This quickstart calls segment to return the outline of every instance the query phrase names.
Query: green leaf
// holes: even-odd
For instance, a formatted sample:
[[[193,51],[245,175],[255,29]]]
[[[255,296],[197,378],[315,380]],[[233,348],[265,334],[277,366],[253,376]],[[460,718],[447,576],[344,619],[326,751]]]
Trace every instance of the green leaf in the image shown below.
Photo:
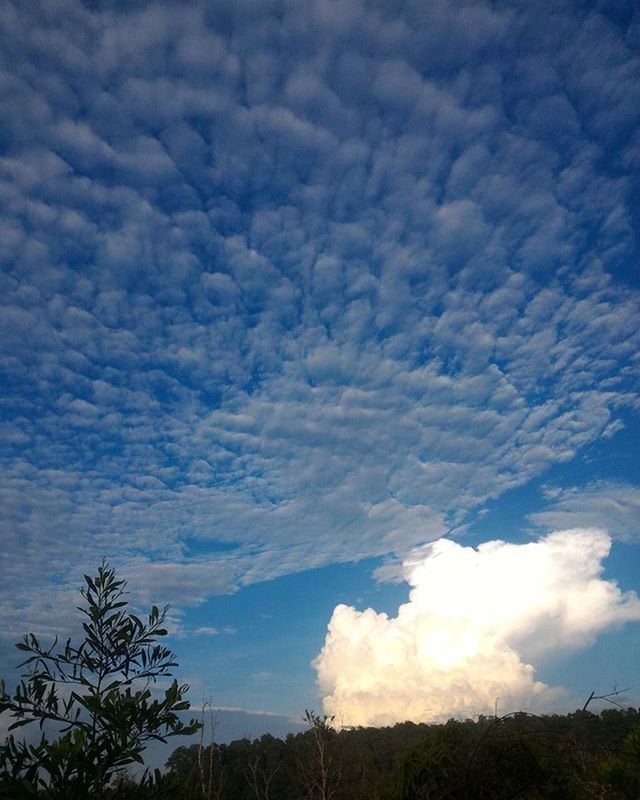
[[[147,684],[177,665],[173,651],[156,643],[168,630],[159,627],[166,613],[153,605],[147,626],[135,615],[126,613],[127,602],[121,598],[126,583],[116,578],[115,571],[103,561],[96,577],[85,576],[85,586],[80,590],[84,603],[78,607],[87,620],[83,624],[84,640],[75,648],[67,638],[63,651],[56,653],[57,639],[49,649],[42,648],[35,634],[27,634],[16,646],[19,650],[33,654],[22,663],[25,672],[12,701],[0,683],[0,711],[16,711],[19,718],[12,724],[11,730],[37,721],[42,728],[48,720],[63,726],[58,740],[49,743],[43,734],[41,744],[29,750],[8,746],[0,752],[11,760],[11,768],[45,787],[46,781],[38,777],[40,768],[48,773],[52,783],[68,781],[71,776],[82,776],[88,787],[83,796],[98,796],[110,775],[132,761],[143,763],[140,754],[145,742],[190,732],[171,711],[186,711],[190,704],[181,696],[187,687],[174,681],[166,692],[164,702],[153,700]],[[142,689],[132,689],[138,679],[146,684]],[[77,687],[68,695],[65,684],[71,683]],[[77,690],[85,686],[84,694]]]
[[[11,724],[8,728],[9,731],[19,728],[31,723],[34,719],[28,719],[24,720],[19,720]]]

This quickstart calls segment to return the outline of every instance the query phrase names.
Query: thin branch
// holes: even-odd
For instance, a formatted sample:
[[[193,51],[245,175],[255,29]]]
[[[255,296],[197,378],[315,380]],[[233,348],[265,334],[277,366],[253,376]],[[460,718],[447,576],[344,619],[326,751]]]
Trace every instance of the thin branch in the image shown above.
[[[631,686],[621,690],[615,690],[609,693],[597,696],[594,691],[591,692],[584,705],[581,710],[586,711],[589,704],[594,700],[603,700],[623,709],[625,707],[610,698],[621,695],[631,690],[635,686]]]

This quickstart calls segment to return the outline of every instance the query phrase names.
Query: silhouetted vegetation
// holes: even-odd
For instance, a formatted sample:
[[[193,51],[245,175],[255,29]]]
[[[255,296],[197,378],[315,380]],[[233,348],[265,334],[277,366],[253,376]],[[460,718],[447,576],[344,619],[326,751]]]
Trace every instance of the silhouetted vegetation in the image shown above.
[[[56,727],[60,735],[51,741],[43,734],[36,745],[16,740],[12,733],[0,748],[0,797],[9,800],[38,797],[66,800],[103,797],[107,786],[133,762],[143,763],[142,754],[148,742],[196,732],[199,723],[184,724],[177,714],[189,709],[189,703],[182,698],[188,687],[173,681],[161,694],[161,699],[153,697],[149,686],[160,678],[166,678],[177,665],[174,653],[156,642],[168,633],[163,625],[167,610],[153,607],[146,622],[127,611],[126,582],[117,578],[114,569],[103,562],[94,578],[85,575],[86,586],[82,589],[85,639],[75,648],[69,638],[61,648],[56,639],[50,647],[43,647],[35,634],[26,634],[15,646],[27,656],[20,666],[26,669],[13,696],[6,692],[4,682],[0,682],[0,711],[14,718],[9,731],[34,722]],[[153,780],[145,775],[139,790],[153,786]]]
[[[267,735],[253,741],[242,739],[223,745],[179,747],[169,758],[166,772],[154,791],[191,800],[419,800],[504,800],[549,798],[553,800],[637,800],[640,796],[640,715],[636,709],[606,710],[597,715],[584,710],[567,715],[537,716],[521,713],[434,725],[405,723],[382,729],[368,728],[334,731],[328,718],[307,712],[308,731],[281,740]],[[197,763],[203,758],[213,766],[209,793],[204,792]]]

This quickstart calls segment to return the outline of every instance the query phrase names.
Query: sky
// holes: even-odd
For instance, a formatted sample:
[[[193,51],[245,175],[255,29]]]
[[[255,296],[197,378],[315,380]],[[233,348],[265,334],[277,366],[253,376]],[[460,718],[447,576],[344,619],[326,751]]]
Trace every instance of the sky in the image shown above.
[[[580,707],[589,695],[630,688],[619,701],[640,703],[638,368],[640,13],[626,0],[459,1],[261,0],[190,2],[5,0],[0,20],[0,672],[9,684],[18,657],[11,644],[26,630],[48,637],[78,630],[78,589],[104,557],[128,580],[133,607],[170,604],[170,640],[195,706],[211,696],[237,734],[294,727],[306,707],[327,713],[345,725],[437,720],[518,708],[547,711]]]

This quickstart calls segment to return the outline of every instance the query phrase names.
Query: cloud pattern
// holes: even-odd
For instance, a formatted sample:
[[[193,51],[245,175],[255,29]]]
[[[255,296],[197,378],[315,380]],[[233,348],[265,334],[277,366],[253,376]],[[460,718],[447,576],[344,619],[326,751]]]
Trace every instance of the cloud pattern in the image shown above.
[[[12,596],[3,603],[0,628],[13,635],[26,616],[46,626],[51,602],[61,603],[69,580],[108,553],[148,595],[161,582],[169,601],[195,605],[208,595],[309,567],[391,553],[400,555],[457,527],[469,513],[617,429],[621,410],[637,410],[635,294],[627,277],[638,251],[632,223],[637,83],[637,16],[551,3],[533,10],[527,3],[365,3],[352,0],[288,2],[90,4],[72,0],[13,1],[2,14],[1,147],[0,437],[3,573]],[[24,564],[53,580],[48,596],[34,599]]]
[[[546,487],[547,506],[542,510],[528,516],[536,528],[561,529],[576,527],[604,527],[608,524],[611,535],[628,544],[638,543],[640,533],[640,488],[621,481],[614,482],[601,480],[590,483],[583,487]]]

